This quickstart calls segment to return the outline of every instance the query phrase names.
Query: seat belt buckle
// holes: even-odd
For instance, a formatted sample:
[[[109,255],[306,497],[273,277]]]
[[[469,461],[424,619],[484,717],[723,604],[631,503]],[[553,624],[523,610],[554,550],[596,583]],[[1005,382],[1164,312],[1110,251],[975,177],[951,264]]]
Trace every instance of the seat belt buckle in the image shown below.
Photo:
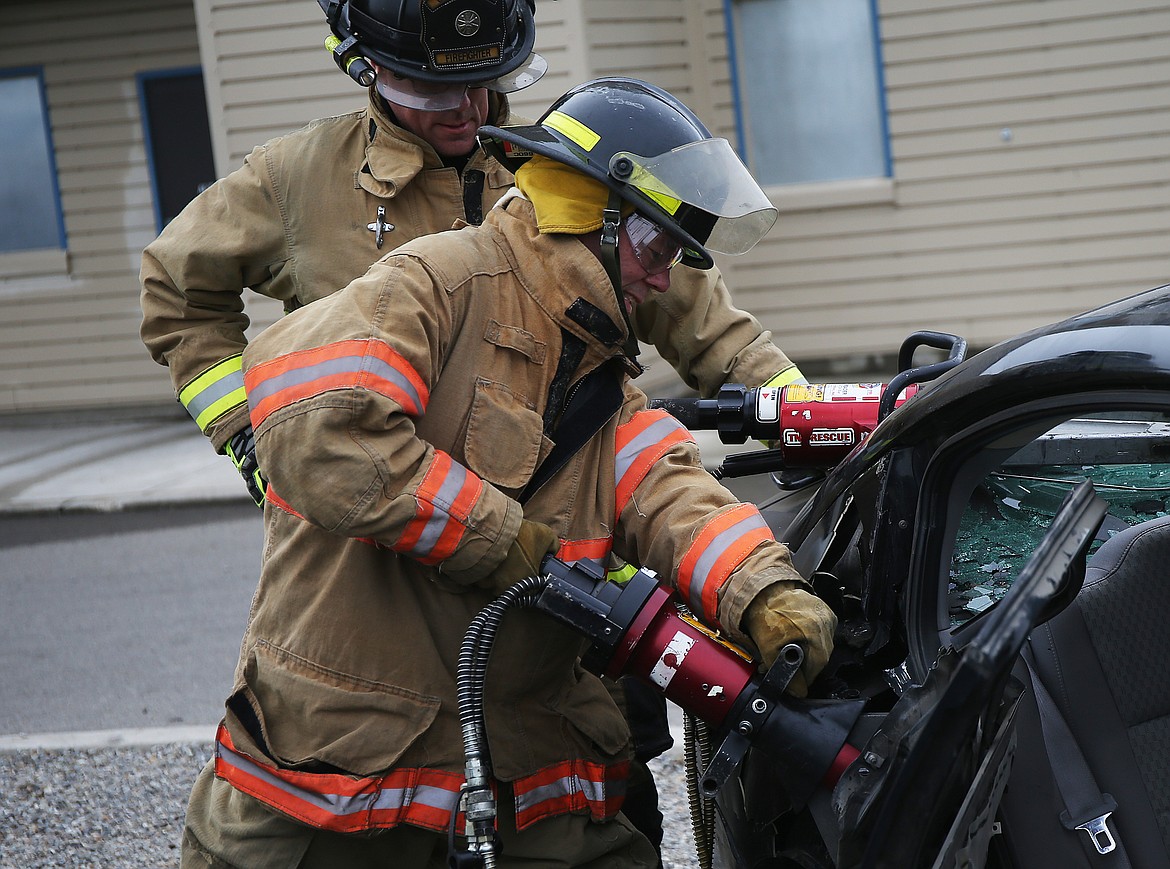
[[[1107,812],[1102,815],[1076,827],[1075,829],[1085,831],[1099,854],[1108,854],[1116,849],[1116,842],[1108,826],[1107,821],[1113,812]]]
[[[1117,842],[1108,825],[1108,821],[1112,814],[1118,807],[1116,801],[1108,794],[1102,794],[1103,804],[1089,812],[1102,812],[1096,816],[1079,824],[1070,819],[1068,812],[1061,812],[1060,819],[1066,829],[1084,831],[1089,837],[1094,847],[1098,853],[1103,855],[1113,852],[1117,847]]]

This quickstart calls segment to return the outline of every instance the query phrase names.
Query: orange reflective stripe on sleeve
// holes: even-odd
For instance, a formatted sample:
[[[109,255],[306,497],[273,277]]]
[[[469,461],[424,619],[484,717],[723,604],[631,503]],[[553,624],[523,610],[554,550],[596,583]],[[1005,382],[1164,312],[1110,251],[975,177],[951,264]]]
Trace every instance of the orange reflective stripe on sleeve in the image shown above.
[[[761,542],[774,540],[774,535],[755,506],[743,503],[721,513],[705,525],[686,552],[680,564],[678,576],[678,590],[692,611],[708,624],[717,625],[718,592],[730,575]]]
[[[441,832],[446,832],[452,811],[457,811],[460,790],[465,778],[460,774],[428,769],[400,769],[379,777],[356,777],[285,770],[254,759],[236,749],[225,726],[221,724],[217,734],[215,750],[215,773],[237,789],[286,814],[314,827],[344,833],[358,832],[407,824]],[[461,824],[461,813],[455,820]]]
[[[552,765],[532,775],[517,779],[513,784],[516,801],[516,829],[522,830],[539,820],[546,817],[587,810],[595,820],[607,820],[617,815],[625,797],[629,763],[624,761],[609,765],[578,759]]]
[[[435,451],[433,461],[415,495],[416,515],[407,522],[402,534],[394,544],[384,548],[408,555],[425,564],[435,564],[451,556],[464,535],[471,510],[483,489],[482,480],[442,451]],[[268,486],[268,495],[273,506],[303,521],[309,521]],[[359,541],[380,547],[384,545],[370,538],[353,538]]]
[[[425,564],[435,564],[451,556],[464,534],[471,510],[483,490],[483,482],[479,477],[441,451],[435,450],[432,462],[415,494],[417,505],[415,517],[408,522],[399,540],[390,547],[395,551],[405,553]]]
[[[585,560],[603,563],[608,557],[612,549],[613,541],[611,536],[584,540],[565,540],[557,551],[556,556],[560,561],[571,562]]]
[[[656,461],[677,443],[694,442],[692,434],[665,410],[646,410],[636,413],[630,421],[618,427],[616,438],[615,471],[616,505],[615,522],[629,502],[634,492]]]
[[[371,338],[344,341],[313,349],[293,352],[254,366],[246,372],[244,377],[253,427],[258,428],[271,413],[296,402],[335,390],[359,388],[369,389],[398,403],[408,415],[418,417],[424,412],[429,398],[428,388],[408,361],[384,342]]]

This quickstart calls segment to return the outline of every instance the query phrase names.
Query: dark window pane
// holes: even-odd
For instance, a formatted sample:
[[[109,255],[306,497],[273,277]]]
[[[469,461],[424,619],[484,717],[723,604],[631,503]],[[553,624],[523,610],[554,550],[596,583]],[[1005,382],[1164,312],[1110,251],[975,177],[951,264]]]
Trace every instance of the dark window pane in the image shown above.
[[[179,74],[145,74],[141,80],[143,111],[160,228],[174,218],[201,189],[215,180],[211,140],[202,75],[199,71]]]

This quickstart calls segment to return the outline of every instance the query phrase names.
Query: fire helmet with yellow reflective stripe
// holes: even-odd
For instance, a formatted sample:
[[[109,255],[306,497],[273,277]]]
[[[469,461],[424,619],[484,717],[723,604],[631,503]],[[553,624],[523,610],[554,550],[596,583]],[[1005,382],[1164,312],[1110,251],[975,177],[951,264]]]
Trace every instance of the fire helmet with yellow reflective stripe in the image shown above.
[[[709,250],[736,256],[750,250],[774,224],[778,213],[725,138],[714,138],[692,111],[671,94],[647,82],[625,77],[604,77],[576,86],[556,100],[535,125],[480,128],[481,145],[514,172],[535,153],[568,165],[603,183],[674,237],[684,246],[684,264],[705,269],[713,265]]]

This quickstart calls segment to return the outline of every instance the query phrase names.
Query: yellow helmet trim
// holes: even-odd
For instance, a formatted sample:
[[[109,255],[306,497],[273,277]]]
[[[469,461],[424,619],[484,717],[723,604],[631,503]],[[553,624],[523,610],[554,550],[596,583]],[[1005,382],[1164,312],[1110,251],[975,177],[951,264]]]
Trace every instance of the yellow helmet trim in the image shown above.
[[[680,200],[652,190],[648,190],[634,185],[641,193],[654,201],[667,213],[671,215],[675,214],[681,206],[682,202]]]
[[[542,125],[548,127],[561,134],[586,151],[592,150],[600,140],[601,136],[573,117],[558,111],[553,111],[542,121]]]

